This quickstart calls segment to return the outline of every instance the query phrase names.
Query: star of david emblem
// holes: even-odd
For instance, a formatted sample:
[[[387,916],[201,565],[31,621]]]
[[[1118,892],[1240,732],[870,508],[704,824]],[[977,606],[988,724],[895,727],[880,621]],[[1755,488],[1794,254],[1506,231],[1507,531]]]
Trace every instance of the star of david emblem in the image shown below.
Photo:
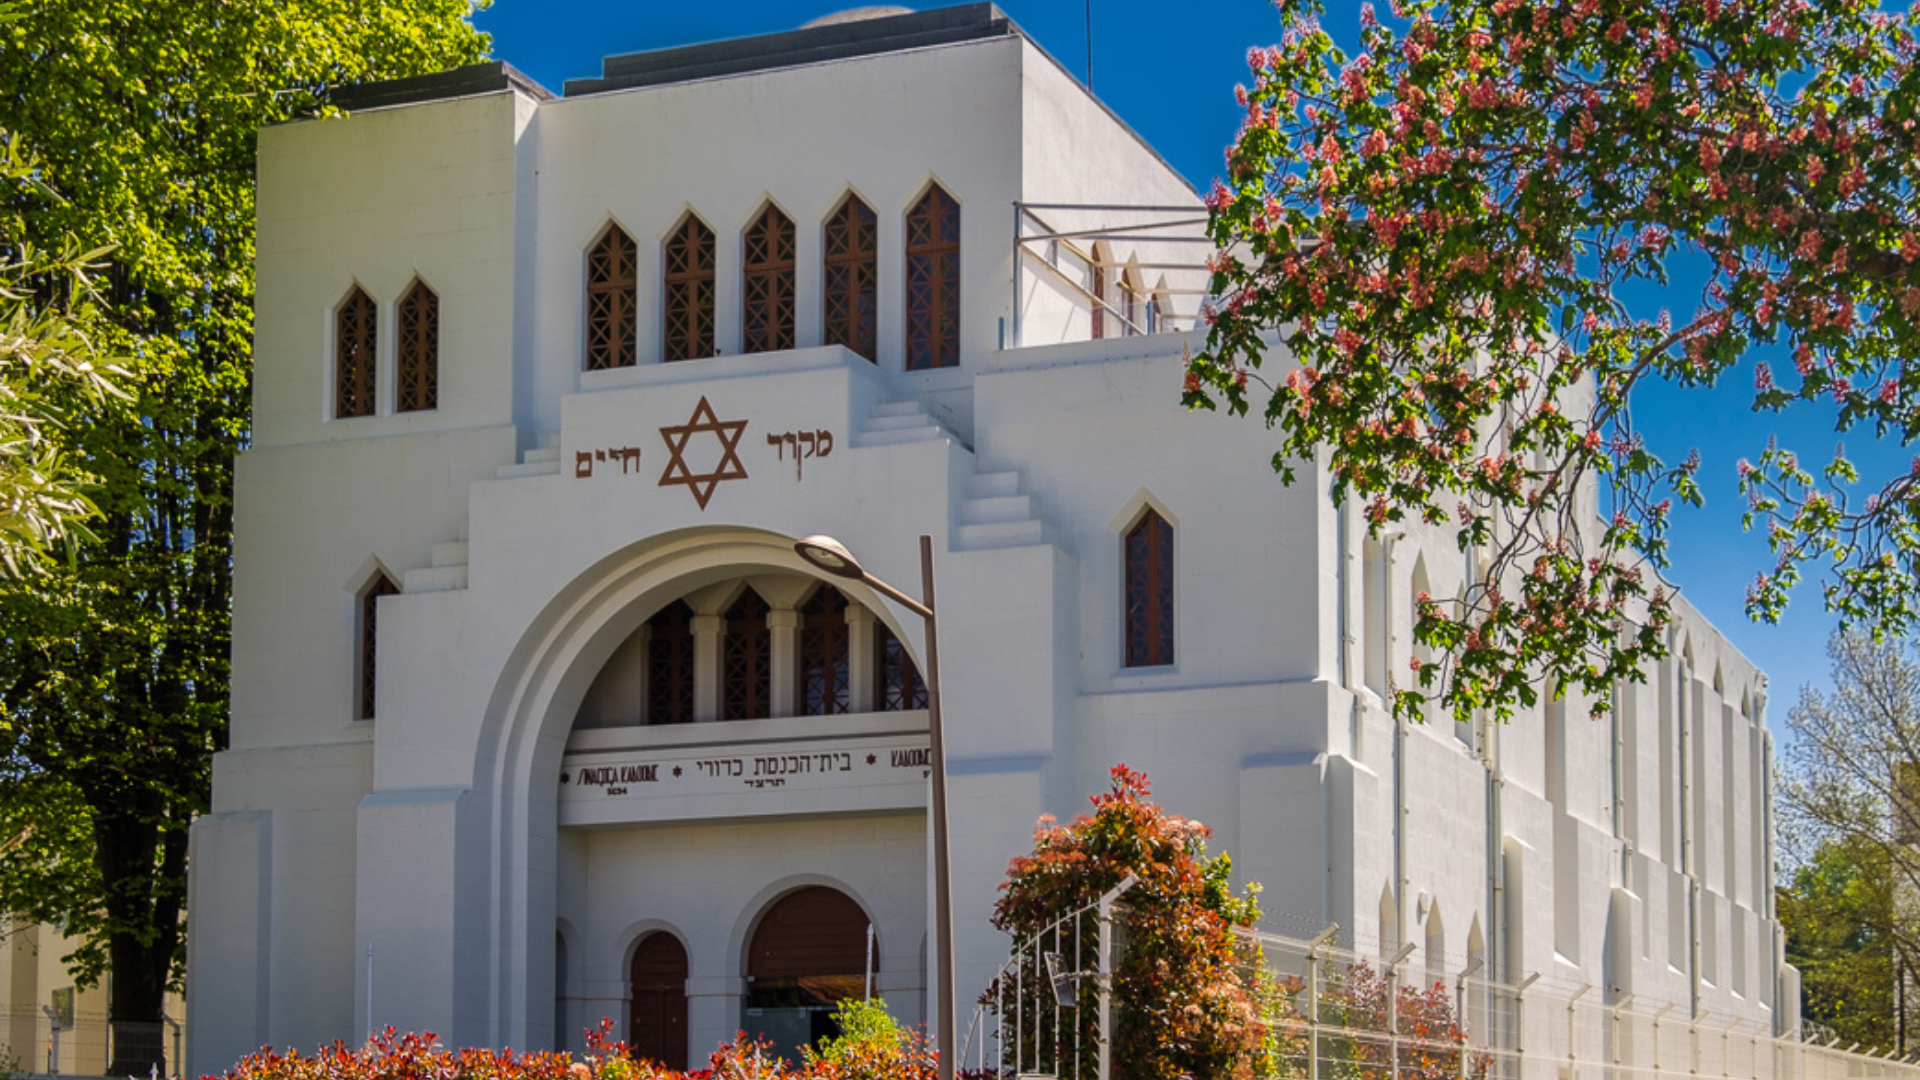
[[[671,458],[659,481],[659,486],[687,485],[701,510],[706,508],[716,486],[722,481],[749,478],[738,454],[738,446],[748,420],[720,422],[706,397],[702,396],[687,424],[661,427],[659,432],[667,445]],[[685,457],[689,442],[695,434],[712,433],[720,444],[719,463],[710,472],[694,473],[688,466]]]

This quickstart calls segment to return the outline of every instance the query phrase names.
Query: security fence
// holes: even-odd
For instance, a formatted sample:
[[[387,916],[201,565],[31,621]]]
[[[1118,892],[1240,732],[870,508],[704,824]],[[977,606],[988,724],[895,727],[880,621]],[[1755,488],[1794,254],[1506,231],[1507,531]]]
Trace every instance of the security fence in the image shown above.
[[[106,1015],[57,1011],[49,1007],[0,1007],[0,1075],[9,1069],[26,1076],[103,1077],[113,1056],[114,1031]],[[184,1033],[180,1024],[171,1021],[150,1025],[121,1024],[122,1038],[141,1038],[149,1046],[157,1041],[174,1073],[181,1067]]]
[[[1245,933],[1240,991],[1264,1039],[1255,1074],[1280,1080],[1920,1080],[1920,1064],[1774,1036],[1766,1021],[1749,1017],[1684,1015],[1687,1006],[1623,996],[1608,1002],[1599,988],[1487,978],[1479,956],[1450,971],[1428,967],[1407,946],[1391,956],[1364,956],[1336,946],[1332,927],[1313,939]],[[960,1066],[981,1075],[1105,1079],[1110,1073],[1102,1048],[1115,1023],[1107,980],[1126,947],[1110,900],[1069,914],[1039,934],[1019,942],[966,1032]]]

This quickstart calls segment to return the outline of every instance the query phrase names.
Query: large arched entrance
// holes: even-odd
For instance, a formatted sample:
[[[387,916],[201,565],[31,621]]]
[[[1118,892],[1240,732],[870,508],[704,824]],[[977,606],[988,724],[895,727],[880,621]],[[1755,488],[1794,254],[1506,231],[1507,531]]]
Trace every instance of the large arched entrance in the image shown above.
[[[870,953],[868,916],[858,903],[839,890],[823,886],[811,886],[788,893],[768,908],[754,931],[747,958],[746,1031],[770,1037],[778,1051],[785,1054],[839,1034],[831,1014],[840,1001],[863,996],[870,964],[878,965],[877,946]]]
[[[630,965],[631,996],[628,1033],[630,1049],[637,1058],[654,1061],[676,1071],[686,1071],[688,1061],[687,1000],[688,957],[685,948],[671,933],[657,932],[644,936],[634,949]]]

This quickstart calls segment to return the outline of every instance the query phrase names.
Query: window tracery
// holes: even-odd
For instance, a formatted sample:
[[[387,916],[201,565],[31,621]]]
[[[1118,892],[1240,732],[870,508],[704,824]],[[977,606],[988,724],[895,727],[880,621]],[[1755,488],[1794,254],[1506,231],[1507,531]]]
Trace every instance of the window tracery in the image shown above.
[[[637,349],[637,245],[619,225],[609,225],[587,254],[587,306],[586,369],[592,371],[635,365]]]
[[[335,317],[335,417],[342,418],[372,416],[375,410],[375,383],[377,340],[377,309],[374,300],[356,285],[337,309]]]
[[[960,275],[960,206],[938,184],[932,185],[908,213],[906,221],[907,303],[906,370],[924,370],[955,366],[959,363]]]
[[[800,714],[810,716],[844,714],[851,711],[850,630],[847,618],[848,600],[832,585],[821,585],[801,609],[797,703]]]
[[[824,343],[839,344],[873,362],[877,356],[877,218],[874,211],[857,196],[849,193],[826,223],[824,265]]]
[[[750,585],[725,613],[721,658],[721,717],[725,720],[761,719],[771,716],[771,635],[767,618],[770,607]]]
[[[713,232],[696,216],[689,211],[665,243],[665,335],[663,359],[669,362],[714,356],[715,324],[715,244]]]
[[[396,411],[405,412],[432,410],[437,408],[437,389],[439,312],[437,294],[423,281],[416,279],[398,304],[397,391]]]
[[[688,723],[694,719],[695,643],[692,628],[693,612],[684,601],[675,600],[648,620],[646,722],[654,725]]]
[[[795,228],[793,222],[772,203],[766,205],[743,236],[743,351],[749,353],[792,349],[795,344]]]

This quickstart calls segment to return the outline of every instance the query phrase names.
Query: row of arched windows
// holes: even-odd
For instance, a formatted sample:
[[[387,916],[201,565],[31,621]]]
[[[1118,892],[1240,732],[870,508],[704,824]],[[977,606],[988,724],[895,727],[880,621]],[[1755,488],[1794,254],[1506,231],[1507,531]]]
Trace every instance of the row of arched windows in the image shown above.
[[[396,305],[394,412],[409,412],[437,409],[439,319],[437,293],[416,277]],[[372,416],[376,411],[379,306],[366,291],[356,284],[335,311],[334,416],[341,418]]]
[[[641,722],[651,725],[688,723],[696,720],[696,692],[702,648],[713,649],[719,720],[747,720],[773,717],[775,680],[786,680],[792,691],[793,713],[803,716],[848,714],[863,700],[875,711],[917,710],[927,707],[926,688],[908,652],[891,630],[830,585],[822,584],[791,612],[777,612],[750,584],[741,589],[705,632],[696,628],[701,618],[685,600],[676,600],[659,609],[644,625],[644,688]],[[774,622],[797,629],[792,661],[775,663]],[[857,669],[869,682],[857,699],[854,684]],[[853,662],[856,646],[869,650],[860,665]],[[866,631],[856,637],[853,631],[856,613]]]
[[[905,221],[906,370],[926,370],[954,366],[959,363],[960,211],[958,203],[936,183],[908,210]],[[850,192],[823,224],[823,344],[839,344],[872,362],[877,358],[878,219],[872,207]],[[796,344],[796,226],[780,208],[768,201],[742,232],[741,339],[745,353],[791,350]],[[716,348],[716,234],[689,210],[662,243],[663,290],[662,359],[669,362],[713,356]],[[587,251],[585,365],[589,372],[631,366],[638,362],[638,245],[618,224],[609,224]]]

